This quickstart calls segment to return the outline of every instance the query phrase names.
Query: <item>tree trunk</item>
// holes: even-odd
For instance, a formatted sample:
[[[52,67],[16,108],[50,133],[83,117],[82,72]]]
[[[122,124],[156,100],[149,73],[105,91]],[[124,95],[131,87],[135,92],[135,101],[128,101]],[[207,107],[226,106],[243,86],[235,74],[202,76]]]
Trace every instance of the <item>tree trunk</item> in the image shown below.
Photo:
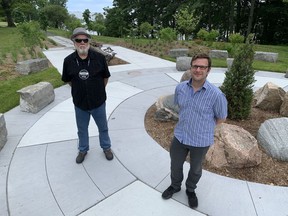
[[[229,33],[232,34],[234,33],[234,12],[235,4],[235,0],[230,0],[230,5],[229,20]]]
[[[247,38],[251,32],[253,20],[253,17],[255,5],[255,0],[251,0],[251,4],[249,16],[248,25],[247,32],[245,38],[245,42],[247,39]]]
[[[6,16],[7,21],[8,25],[8,27],[14,27],[16,26],[13,20],[12,15],[11,1],[9,0],[2,0],[1,3],[1,5],[3,9]]]

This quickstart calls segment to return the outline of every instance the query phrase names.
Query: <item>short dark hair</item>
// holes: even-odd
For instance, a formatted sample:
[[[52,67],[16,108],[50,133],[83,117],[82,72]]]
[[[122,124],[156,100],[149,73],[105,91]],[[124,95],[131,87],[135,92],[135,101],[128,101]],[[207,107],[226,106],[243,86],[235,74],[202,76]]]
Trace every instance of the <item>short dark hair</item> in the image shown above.
[[[195,55],[192,57],[192,59],[190,64],[192,67],[192,62],[196,60],[196,59],[200,59],[203,58],[208,60],[208,67],[210,68],[212,63],[211,59],[209,55],[205,53],[200,53]]]

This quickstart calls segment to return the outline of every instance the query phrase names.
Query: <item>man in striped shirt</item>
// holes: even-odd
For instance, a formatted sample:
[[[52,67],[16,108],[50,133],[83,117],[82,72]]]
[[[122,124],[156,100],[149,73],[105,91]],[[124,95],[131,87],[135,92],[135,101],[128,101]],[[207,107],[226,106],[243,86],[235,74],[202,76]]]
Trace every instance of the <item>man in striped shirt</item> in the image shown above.
[[[202,174],[202,163],[209,148],[214,142],[214,130],[216,125],[225,121],[227,116],[227,101],[225,96],[218,87],[215,86],[206,80],[211,68],[211,60],[209,56],[205,54],[198,54],[193,57],[191,61],[191,79],[180,83],[176,86],[174,98],[175,104],[179,106],[179,120],[174,131],[174,137],[172,141],[170,149],[171,167],[171,185],[161,194],[164,199],[172,198],[173,194],[180,191],[183,178],[183,165],[189,152],[190,154],[190,168],[186,182],[186,193],[188,197],[188,203],[191,208],[196,208],[198,205],[198,200],[195,192],[196,186],[200,179]]]

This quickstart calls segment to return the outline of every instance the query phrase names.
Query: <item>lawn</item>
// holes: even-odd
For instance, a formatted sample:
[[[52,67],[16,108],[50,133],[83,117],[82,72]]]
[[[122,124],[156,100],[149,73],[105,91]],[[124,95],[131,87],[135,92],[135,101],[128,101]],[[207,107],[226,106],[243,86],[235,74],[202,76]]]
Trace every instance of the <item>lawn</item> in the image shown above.
[[[21,75],[15,71],[16,64],[19,59],[24,60],[30,56],[27,56],[20,36],[16,28],[0,27],[0,40],[5,41],[5,43],[0,43],[0,102],[0,113],[4,113],[15,107],[19,105],[20,95],[16,92],[24,87],[35,84],[42,81],[50,82],[55,89],[63,84],[60,75],[56,68],[52,67],[43,71],[26,75]]]
[[[55,88],[64,85],[56,68],[52,67],[46,70],[28,75],[23,75],[15,74],[15,66],[17,61],[29,58],[26,53],[21,37],[16,28],[9,28],[5,26],[5,23],[0,23],[0,40],[6,43],[0,43],[0,113],[6,112],[19,104],[19,97],[17,90],[29,85],[35,84],[42,81],[50,82]],[[93,36],[91,37],[96,41],[105,44],[109,44],[118,45],[162,58],[172,61],[176,61],[176,59],[171,58],[169,55],[169,50],[175,48],[189,48],[189,53],[193,53],[205,50],[214,49],[231,49],[231,44],[228,43],[218,42],[209,43],[200,41],[181,41],[165,42],[155,39],[118,38],[99,36]],[[278,61],[274,63],[254,61],[253,66],[254,70],[271,71],[285,73],[288,68],[288,46],[253,45],[255,51],[275,52],[279,54]],[[51,29],[46,33],[49,35],[58,35],[69,38],[70,33],[66,31],[62,31],[57,29]],[[213,59],[213,67],[226,67],[226,60],[220,59]]]

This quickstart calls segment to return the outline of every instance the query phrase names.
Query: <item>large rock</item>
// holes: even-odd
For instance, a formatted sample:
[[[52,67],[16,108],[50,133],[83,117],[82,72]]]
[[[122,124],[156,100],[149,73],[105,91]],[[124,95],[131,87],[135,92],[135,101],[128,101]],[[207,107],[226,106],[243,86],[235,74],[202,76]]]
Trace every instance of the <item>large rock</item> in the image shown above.
[[[48,59],[44,58],[40,58],[42,59],[32,59],[16,63],[16,68],[15,68],[17,72],[21,73],[19,74],[27,75],[34,72],[38,72],[43,70],[49,67],[49,63]]]
[[[256,51],[254,55],[254,60],[264,61],[269,62],[273,62],[275,63],[277,61],[278,57],[278,53],[268,52]]]
[[[180,80],[180,82],[186,81],[191,79],[192,77],[190,68],[189,70],[185,71],[182,76]]]
[[[288,93],[287,91],[284,97],[283,102],[280,108],[280,115],[287,117],[288,117]]]
[[[215,143],[211,146],[206,155],[206,159],[207,163],[217,168],[228,167],[234,168],[238,168],[251,167],[259,165],[261,161],[262,154],[258,147],[257,141],[249,132],[238,126],[222,123],[216,127],[215,132]]]
[[[102,44],[98,43],[94,41],[90,42],[91,47],[96,51],[100,53],[105,56],[106,62],[108,63],[113,59],[116,54],[113,49],[110,48],[112,47],[109,47],[103,48]]]
[[[0,151],[6,143],[7,141],[7,133],[8,135],[7,131],[5,119],[3,114],[1,112],[0,115]]]
[[[284,117],[282,118],[276,118],[267,120],[263,123],[262,123],[260,127],[257,135],[257,139],[259,143],[266,151],[269,155],[276,159],[283,161],[288,161],[288,118]]]
[[[209,54],[210,58],[222,58],[227,59],[228,57],[228,51],[226,50],[210,50]]]
[[[260,109],[268,111],[272,111],[279,112],[283,101],[284,100],[285,92],[282,88],[270,82],[268,82],[261,88],[257,90],[254,94],[254,106]]]
[[[171,121],[169,120],[177,121],[178,119],[179,107],[174,104],[174,94],[170,95],[164,96],[159,97],[156,103],[156,107],[157,109],[155,115],[155,119],[161,121]]]
[[[175,58],[179,57],[188,56],[188,51],[190,50],[186,48],[180,48],[176,49],[171,49],[169,52],[169,56]]]
[[[192,57],[178,57],[176,60],[176,69],[179,71],[185,71],[191,68],[191,63]]]
[[[36,84],[28,86],[17,91],[20,95],[20,107],[21,111],[36,113],[55,100],[55,95],[53,87],[49,82],[40,82]]]

